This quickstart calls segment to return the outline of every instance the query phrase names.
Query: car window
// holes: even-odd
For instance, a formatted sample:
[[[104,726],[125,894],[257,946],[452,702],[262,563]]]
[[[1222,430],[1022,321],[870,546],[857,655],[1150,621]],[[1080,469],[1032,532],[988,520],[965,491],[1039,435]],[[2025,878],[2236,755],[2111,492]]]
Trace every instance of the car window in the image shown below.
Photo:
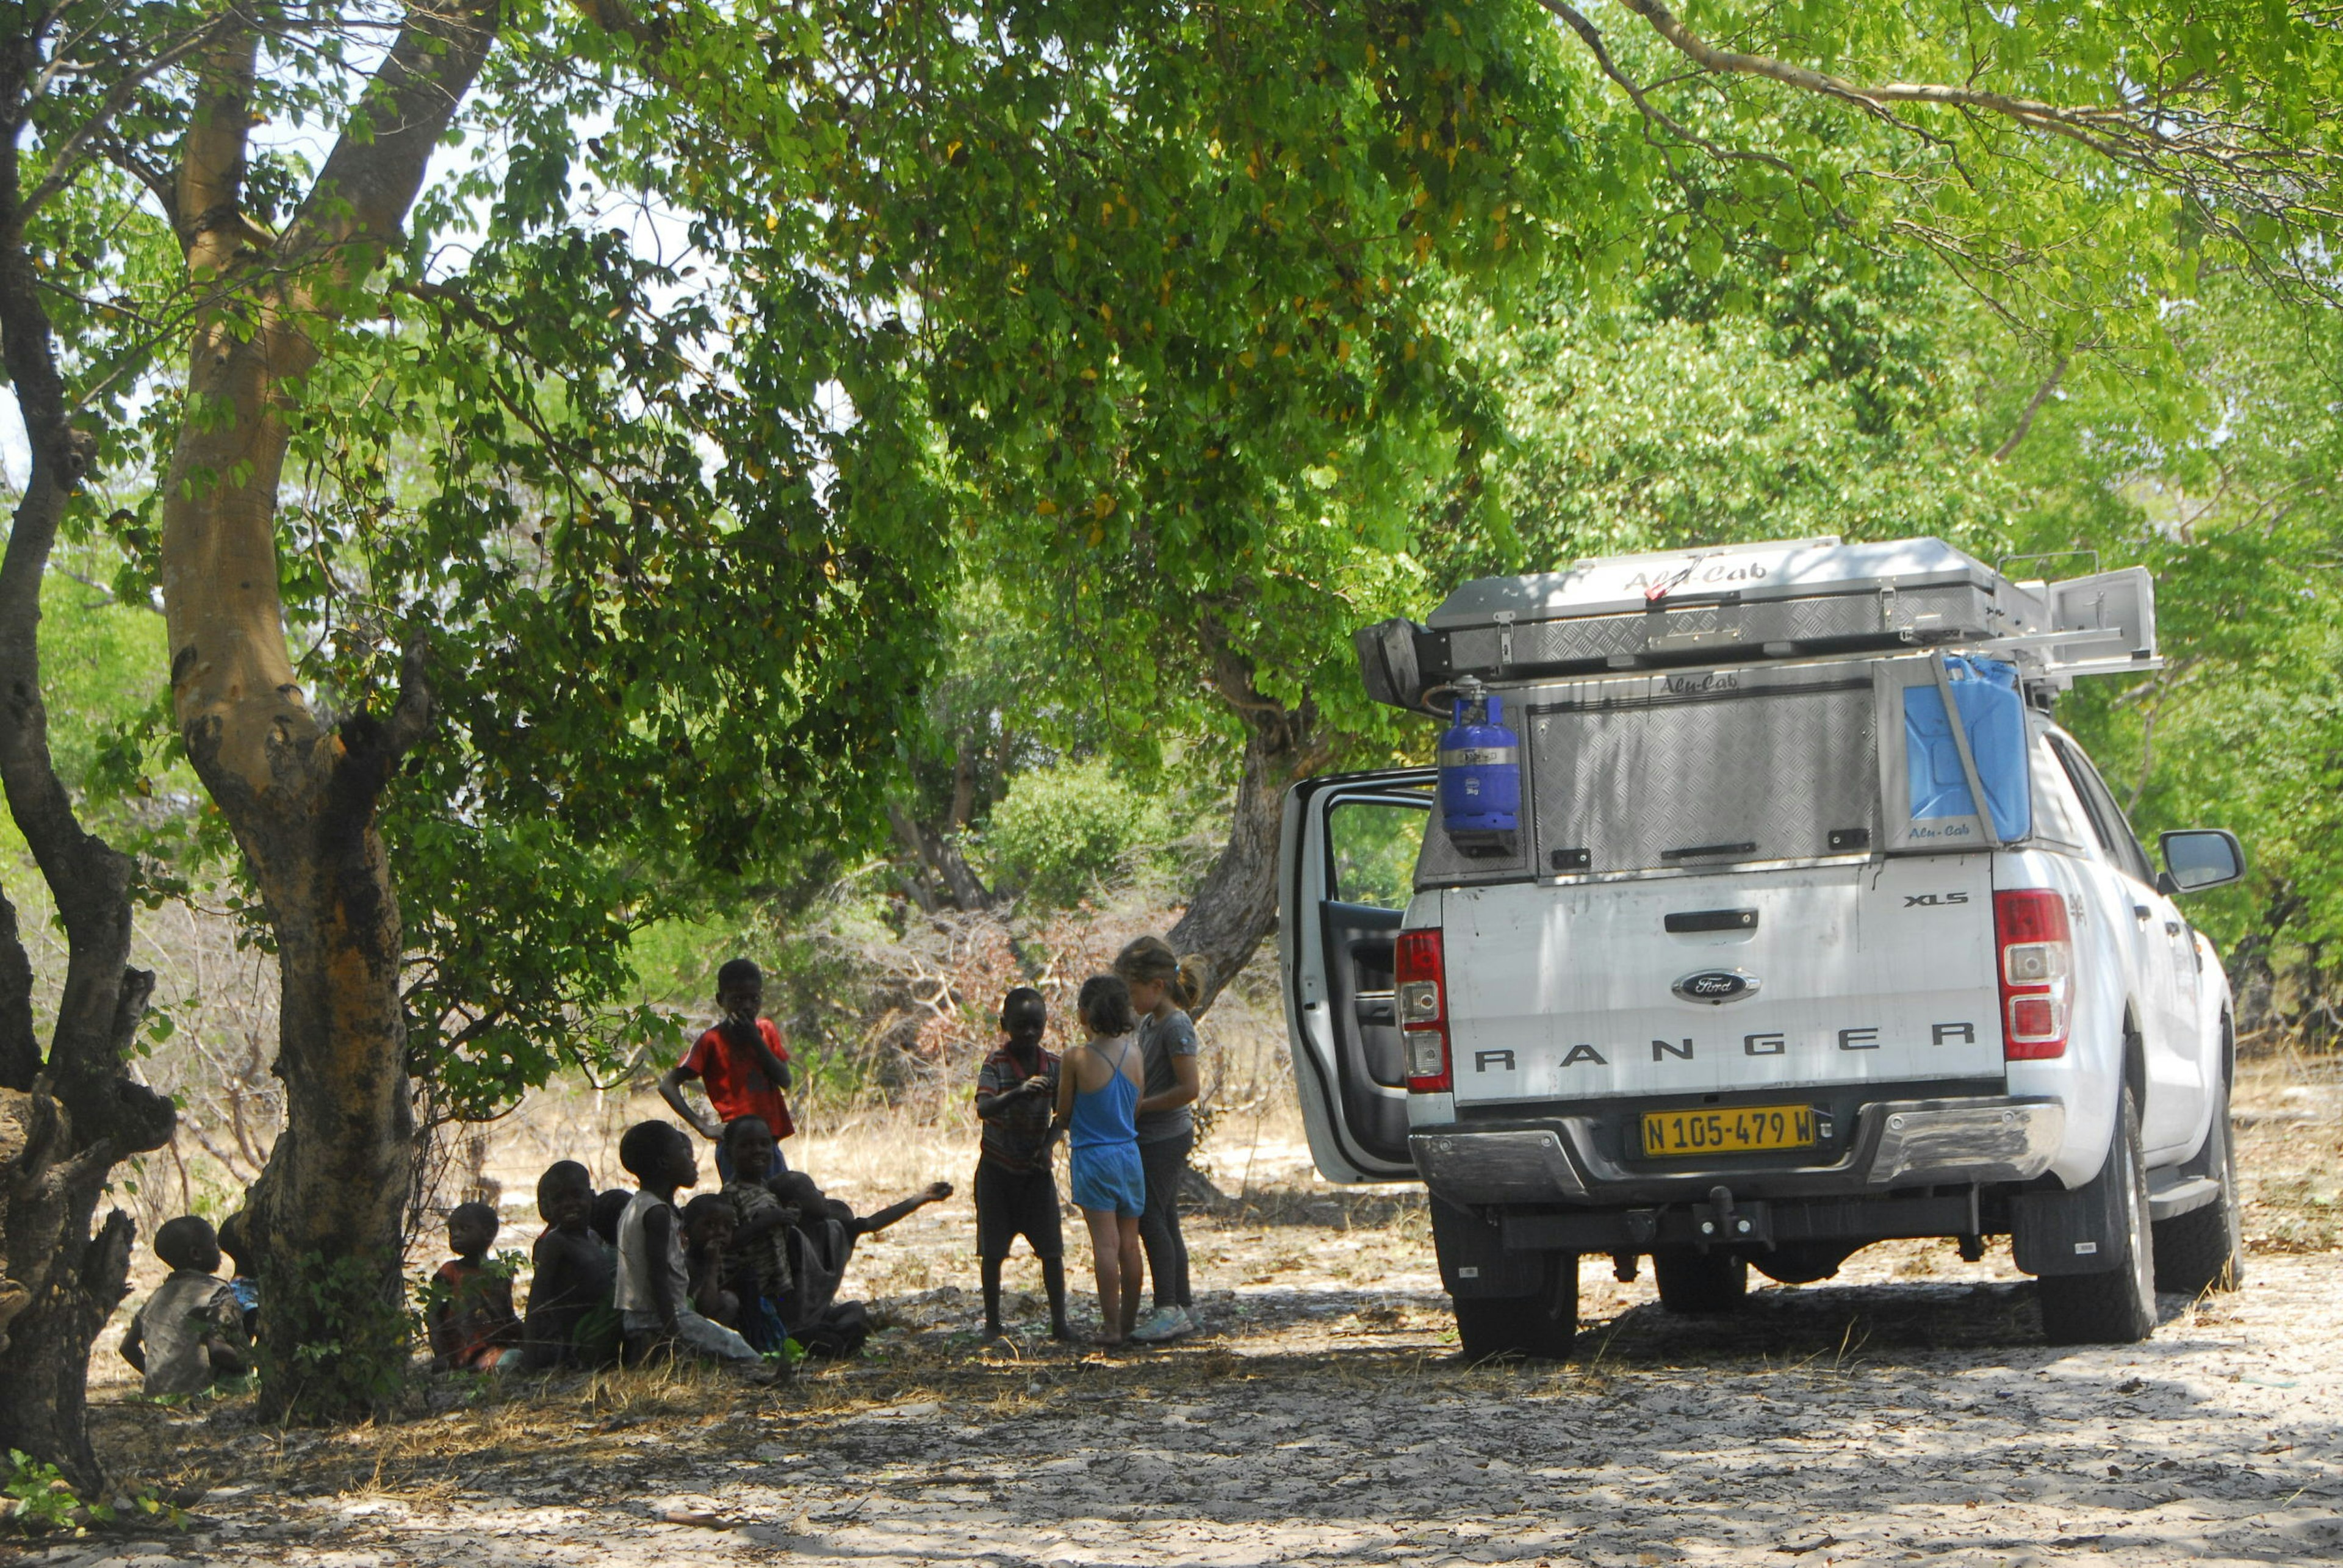
[[[2061,739],[2054,738],[2052,744],[2089,818],[2098,839],[2117,866],[2147,885],[2154,886],[2154,870],[2124,816],[2096,769],[2077,748]]]
[[[2046,741],[2033,749],[2035,836],[2083,851],[2097,839],[2065,770]]]
[[[1330,895],[1335,901],[1392,909],[1403,909],[1412,895],[1415,867],[1429,814],[1429,799],[1419,805],[1404,799],[1384,798],[1340,802],[1333,807],[1326,819],[1330,861]]]

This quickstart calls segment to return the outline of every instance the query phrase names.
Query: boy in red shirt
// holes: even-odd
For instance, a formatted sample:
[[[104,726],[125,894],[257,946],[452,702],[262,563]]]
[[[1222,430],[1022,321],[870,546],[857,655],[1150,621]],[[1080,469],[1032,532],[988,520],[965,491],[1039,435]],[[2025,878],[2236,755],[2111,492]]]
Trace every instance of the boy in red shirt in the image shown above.
[[[722,1125],[749,1115],[761,1119],[778,1141],[795,1131],[784,1096],[791,1082],[787,1043],[776,1024],[761,1016],[762,976],[759,966],[745,958],[725,962],[718,975],[718,1003],[723,1019],[699,1037],[681,1061],[663,1074],[658,1085],[662,1098],[678,1115],[715,1145],[719,1176],[729,1182],[731,1174]],[[699,1079],[718,1121],[713,1124],[692,1110],[682,1094],[682,1083]],[[788,1169],[775,1142],[774,1170]]]

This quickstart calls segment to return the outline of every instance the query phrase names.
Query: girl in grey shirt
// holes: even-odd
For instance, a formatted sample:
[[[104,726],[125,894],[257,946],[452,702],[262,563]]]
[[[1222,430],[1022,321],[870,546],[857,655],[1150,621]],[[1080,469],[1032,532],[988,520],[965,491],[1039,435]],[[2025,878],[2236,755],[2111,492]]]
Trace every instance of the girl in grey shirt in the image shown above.
[[[1181,1337],[1200,1326],[1193,1314],[1187,1254],[1177,1207],[1178,1188],[1195,1142],[1192,1110],[1201,1088],[1197,1035],[1187,1009],[1198,1003],[1209,985],[1212,966],[1199,955],[1180,958],[1161,938],[1147,935],[1130,943],[1116,959],[1115,972],[1129,986],[1140,1019],[1138,1040],[1144,1060],[1144,1084],[1136,1116],[1137,1138],[1146,1184],[1146,1204],[1139,1223],[1154,1297],[1154,1311],[1130,1336],[1138,1342],[1159,1342]]]

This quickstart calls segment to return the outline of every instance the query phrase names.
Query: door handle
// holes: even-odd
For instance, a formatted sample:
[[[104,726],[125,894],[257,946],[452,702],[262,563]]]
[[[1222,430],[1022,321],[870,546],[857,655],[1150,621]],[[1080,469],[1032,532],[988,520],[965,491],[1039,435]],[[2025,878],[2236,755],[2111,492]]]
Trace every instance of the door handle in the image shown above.
[[[2151,911],[2147,906],[2135,904],[2132,909],[2137,921],[2145,923],[2151,918]]]
[[[2181,922],[2176,920],[2165,921],[2165,929],[2169,936],[2177,937],[2183,930]]]

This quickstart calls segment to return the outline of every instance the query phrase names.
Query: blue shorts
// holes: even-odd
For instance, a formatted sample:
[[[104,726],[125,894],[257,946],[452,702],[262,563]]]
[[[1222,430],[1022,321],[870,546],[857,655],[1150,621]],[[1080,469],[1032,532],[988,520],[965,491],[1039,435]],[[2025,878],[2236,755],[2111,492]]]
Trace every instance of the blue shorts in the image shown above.
[[[1084,1210],[1111,1211],[1120,1217],[1138,1217],[1145,1211],[1145,1178],[1136,1142],[1102,1144],[1072,1148],[1070,1160],[1071,1196],[1076,1205]]]

